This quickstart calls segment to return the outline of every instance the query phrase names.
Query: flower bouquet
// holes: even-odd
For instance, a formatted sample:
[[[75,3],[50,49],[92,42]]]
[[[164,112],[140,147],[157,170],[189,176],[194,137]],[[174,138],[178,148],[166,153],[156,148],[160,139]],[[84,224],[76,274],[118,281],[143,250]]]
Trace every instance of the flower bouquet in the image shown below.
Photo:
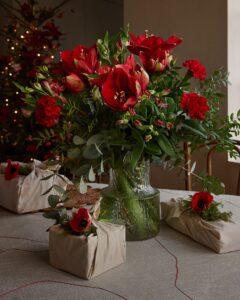
[[[184,61],[183,68],[179,66],[172,52],[178,46],[182,43],[182,39],[175,36],[165,39],[147,32],[138,36],[123,30],[113,38],[107,34],[90,48],[79,44],[74,49],[60,52],[59,70],[53,74],[44,65],[39,69],[35,84],[31,87],[18,86],[25,95],[25,112],[28,111],[28,117],[38,124],[38,130],[34,139],[39,146],[53,139],[56,146],[55,155],[62,157],[62,163],[78,181],[79,190],[83,194],[87,189],[85,181],[94,181],[96,174],[101,174],[107,168],[111,167],[111,183],[102,192],[101,210],[100,218],[115,223],[126,225],[127,240],[143,240],[156,235],[159,230],[159,191],[151,187],[149,180],[149,169],[152,162],[165,166],[176,167],[183,161],[183,143],[189,143],[192,151],[203,145],[217,143],[217,151],[229,151],[231,156],[238,156],[235,145],[231,138],[238,133],[240,128],[239,119],[229,118],[221,119],[219,115],[220,103],[220,89],[222,84],[227,85],[227,76],[219,70],[207,77],[205,67],[197,60],[192,59]],[[205,185],[208,181],[208,187],[213,186],[216,193],[216,178],[211,185],[211,178],[201,174],[200,178]]]
[[[51,227],[49,231],[49,248],[50,264],[57,268],[68,272],[85,279],[89,279],[98,275],[125,262],[126,258],[126,251],[125,228],[124,226],[101,222],[93,220],[88,209],[82,207],[70,217],[65,213],[61,215],[61,219],[56,219],[59,224]]]

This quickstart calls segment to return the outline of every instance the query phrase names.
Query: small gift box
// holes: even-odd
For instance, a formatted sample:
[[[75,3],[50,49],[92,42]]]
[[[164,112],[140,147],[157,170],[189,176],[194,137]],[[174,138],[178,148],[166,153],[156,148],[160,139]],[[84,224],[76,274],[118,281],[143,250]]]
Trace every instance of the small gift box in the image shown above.
[[[97,221],[93,221],[93,223],[96,228],[96,234],[90,234],[89,236],[69,234],[61,225],[55,225],[50,229],[49,236],[49,250],[50,264],[54,267],[70,273],[84,279],[90,279],[119,265],[125,262],[126,258],[125,226]]]
[[[53,186],[59,186],[65,189],[70,182],[66,177],[54,175],[54,172],[61,166],[57,165],[48,167],[46,164],[36,160],[34,160],[32,164],[27,164],[15,162],[10,162],[1,165],[0,184],[0,206],[19,214],[41,210],[49,207],[48,198],[48,194],[42,195]],[[46,180],[42,180],[47,177],[50,177]]]
[[[231,211],[231,219],[228,221],[220,220],[210,221],[202,218],[201,215],[191,212],[187,209],[183,209],[179,203],[180,199],[171,199],[170,201],[161,203],[161,209],[162,217],[169,226],[178,231],[186,235],[197,242],[210,248],[217,253],[225,253],[240,250],[240,237],[239,233],[240,229],[240,208],[233,204],[229,201],[224,201],[223,208]]]

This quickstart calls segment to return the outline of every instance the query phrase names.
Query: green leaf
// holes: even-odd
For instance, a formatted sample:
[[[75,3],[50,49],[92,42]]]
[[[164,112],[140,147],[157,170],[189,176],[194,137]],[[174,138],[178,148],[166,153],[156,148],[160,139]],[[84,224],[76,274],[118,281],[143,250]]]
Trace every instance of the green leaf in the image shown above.
[[[65,189],[64,189],[61,187],[57,185],[53,185],[53,189],[59,194],[61,195],[65,193]]]
[[[68,150],[67,154],[68,158],[73,159],[78,158],[80,155],[80,149],[78,148],[72,148]]]
[[[83,156],[84,158],[92,160],[92,159],[96,159],[102,155],[101,151],[99,149],[96,145],[97,144],[92,144],[90,145],[85,147],[84,151],[83,152]]]
[[[48,202],[50,206],[50,207],[55,208],[59,202],[60,197],[57,195],[49,195],[48,198]]]
[[[76,135],[73,137],[73,143],[78,146],[79,145],[85,144],[86,143],[84,139]]]
[[[163,152],[172,157],[175,157],[175,152],[173,147],[169,140],[165,135],[160,135],[162,136],[159,136],[157,141],[159,145]]]
[[[92,136],[88,139],[87,144],[88,146],[94,144],[100,145],[104,142],[104,138],[105,138],[103,134],[97,134]]]

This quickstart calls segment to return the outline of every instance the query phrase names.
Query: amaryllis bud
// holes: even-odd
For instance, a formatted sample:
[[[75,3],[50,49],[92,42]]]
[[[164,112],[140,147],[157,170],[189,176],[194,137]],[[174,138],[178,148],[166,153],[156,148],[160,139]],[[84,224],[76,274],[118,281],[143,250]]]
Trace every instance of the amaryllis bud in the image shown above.
[[[144,138],[145,141],[148,142],[152,139],[152,135],[146,135]]]
[[[129,108],[129,111],[132,116],[136,115],[136,112],[134,108]]]
[[[170,122],[167,122],[166,126],[168,130],[169,128],[169,130],[173,128],[174,124]]]
[[[128,123],[128,120],[126,119],[121,119],[116,121],[116,125],[124,125]]]
[[[165,123],[165,122],[159,119],[155,120],[154,123],[155,125],[160,127],[164,127]]]
[[[66,87],[71,91],[74,93],[78,93],[82,92],[85,88],[85,85],[82,79],[77,76],[77,75],[73,73],[67,76],[66,77]]]
[[[141,126],[142,126],[142,122],[140,120],[136,120],[133,122],[136,127]]]

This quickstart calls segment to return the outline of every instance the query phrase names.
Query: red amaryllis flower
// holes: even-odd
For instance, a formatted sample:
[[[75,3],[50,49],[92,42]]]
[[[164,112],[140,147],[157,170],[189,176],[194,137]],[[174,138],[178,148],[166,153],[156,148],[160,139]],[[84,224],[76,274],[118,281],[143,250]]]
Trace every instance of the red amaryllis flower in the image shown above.
[[[197,60],[186,60],[183,64],[183,66],[187,68],[193,77],[200,80],[205,80],[206,76],[206,68]]]
[[[104,65],[98,68],[96,72],[98,76],[97,78],[92,78],[88,80],[90,81],[91,85],[95,85],[99,87],[102,87],[103,84],[112,68],[110,66]]]
[[[19,172],[20,164],[18,163],[12,163],[11,160],[8,160],[7,163],[7,167],[5,169],[5,174],[4,172],[5,178],[6,180],[10,180],[18,177],[19,176]]]
[[[130,36],[131,36],[130,43],[128,47],[129,51],[139,56],[145,69],[150,73],[158,71],[162,71],[171,63],[172,58],[169,52],[183,41],[179,38],[174,36],[169,37],[165,42],[161,37],[158,37],[153,35],[147,36],[149,35],[144,35],[136,36],[131,33]]]
[[[85,85],[82,79],[75,74],[73,73],[69,74],[71,75],[66,76],[66,80],[65,83],[67,88],[74,93],[78,93],[82,92],[85,88]]]
[[[134,107],[137,102],[139,97],[144,93],[147,87],[149,80],[147,73],[141,68],[139,66],[135,66],[131,57],[129,61],[125,64],[115,66],[108,75],[102,87],[102,93],[103,99],[106,105],[108,105],[111,109],[119,111],[125,111],[132,107]]]
[[[26,151],[32,153],[36,153],[38,149],[38,148],[36,144],[30,144],[26,147]]]
[[[89,230],[92,222],[91,217],[88,210],[84,208],[80,208],[73,216],[72,220],[69,221],[69,224],[74,233],[83,233]]]
[[[37,123],[45,127],[52,127],[58,123],[61,111],[61,107],[57,105],[57,101],[54,97],[46,96],[42,96],[37,102],[36,110],[35,112],[35,116]]]
[[[180,104],[181,108],[189,115],[189,117],[193,119],[204,120],[206,114],[209,110],[208,102],[206,98],[201,96],[196,93],[183,93],[183,95]]]
[[[193,195],[192,198],[190,205],[191,209],[195,212],[200,213],[209,208],[210,205],[213,201],[213,197],[210,193],[206,192],[198,192]]]
[[[81,45],[79,45],[75,47],[73,51],[68,50],[64,51],[60,54],[64,69],[68,72],[73,73],[75,73],[79,75],[83,73],[91,74],[95,72],[98,68],[99,64],[97,54],[97,50],[95,45],[89,48],[86,47]]]

